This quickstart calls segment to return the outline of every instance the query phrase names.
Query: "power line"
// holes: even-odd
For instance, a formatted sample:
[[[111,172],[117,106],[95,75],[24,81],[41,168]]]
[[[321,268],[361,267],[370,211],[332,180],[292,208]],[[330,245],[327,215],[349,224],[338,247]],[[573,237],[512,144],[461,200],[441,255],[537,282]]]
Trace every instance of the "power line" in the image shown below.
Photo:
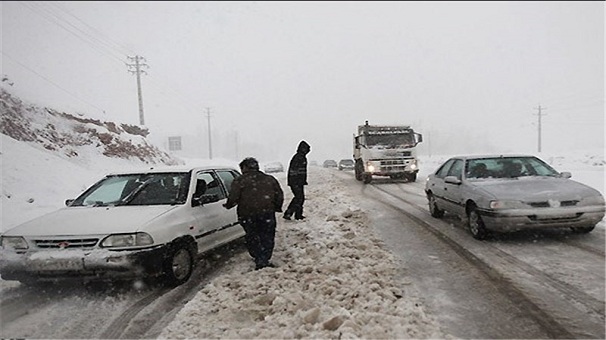
[[[29,3],[23,2],[19,2],[24,6],[45,19],[53,23],[62,28],[82,41],[98,52],[118,61],[124,64],[125,60],[112,54],[113,51],[108,52],[106,46],[104,46],[105,50],[99,48],[95,43],[79,34],[75,32],[60,21],[66,22],[70,26],[74,27],[84,35],[90,38],[91,36],[83,32],[72,24],[60,18],[58,18],[47,10],[44,9],[39,5],[33,2],[32,7]]]
[[[91,26],[81,19],[60,5],[55,2],[49,2],[50,5],[55,7],[66,14],[75,19],[79,22],[85,26],[95,34],[96,34],[115,46],[114,48],[117,47],[117,50],[124,50],[126,55],[131,54],[136,54],[127,47],[119,43],[114,41],[95,28]]]
[[[25,7],[41,16],[48,21],[60,27],[80,40],[101,54],[110,57],[114,60],[118,60],[122,64],[129,65],[125,60],[131,58],[123,52],[130,50],[124,46],[104,36],[101,32],[57,4],[49,4],[55,8],[50,8],[47,3],[33,2],[24,2],[19,2]],[[166,87],[171,84],[164,78],[160,81],[156,81],[157,74],[149,79],[152,85],[157,83],[159,88],[170,91],[182,100],[175,101],[192,114],[198,111],[192,107],[199,107],[199,104],[193,105],[190,100],[184,97],[181,93],[177,91],[174,85]],[[143,121],[142,104],[140,98],[140,121]],[[62,12],[76,20],[69,20]],[[140,91],[140,84],[138,84],[138,91]],[[161,90],[159,95],[164,95]],[[135,55],[137,53],[128,53]],[[187,103],[187,105],[182,104]]]
[[[47,81],[56,87],[68,94],[74,98],[95,108],[104,113],[105,111],[102,109],[93,104],[86,101],[78,97],[54,82],[42,75],[36,71],[23,64],[3,51],[0,51],[5,57],[7,57],[17,64],[31,72],[35,74],[41,78]]]

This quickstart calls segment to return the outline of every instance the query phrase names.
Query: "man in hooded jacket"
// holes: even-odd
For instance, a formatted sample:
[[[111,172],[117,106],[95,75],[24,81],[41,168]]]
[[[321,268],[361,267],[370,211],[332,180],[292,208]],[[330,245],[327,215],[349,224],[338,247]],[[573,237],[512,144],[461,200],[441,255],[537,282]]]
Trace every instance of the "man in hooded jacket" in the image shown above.
[[[254,260],[256,270],[274,266],[270,261],[273,253],[276,225],[276,212],[281,212],[284,198],[282,189],[276,178],[260,171],[258,162],[255,158],[247,157],[239,165],[243,174],[233,180],[227,202],[223,205],[227,210],[237,205],[237,213],[239,221],[245,232],[245,239],[248,252]]]
[[[288,172],[287,183],[291,190],[294,196],[291,201],[287,209],[284,213],[283,218],[289,220],[294,215],[295,219],[300,220],[304,219],[303,210],[303,205],[305,200],[304,189],[304,185],[307,185],[307,160],[306,156],[311,150],[310,146],[306,141],[301,141],[297,147],[297,151],[290,161]]]

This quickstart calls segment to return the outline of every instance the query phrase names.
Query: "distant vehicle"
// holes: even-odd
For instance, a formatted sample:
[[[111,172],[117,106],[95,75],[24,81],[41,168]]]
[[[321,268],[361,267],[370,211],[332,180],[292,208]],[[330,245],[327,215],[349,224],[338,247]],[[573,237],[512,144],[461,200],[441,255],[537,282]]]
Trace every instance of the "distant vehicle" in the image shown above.
[[[269,163],[264,166],[264,172],[269,173],[273,173],[284,172],[284,167],[282,163],[280,162],[271,162],[273,163]]]
[[[351,159],[343,159],[339,161],[338,166],[338,170],[354,170],[354,161]]]
[[[491,156],[466,156],[450,158],[427,178],[425,189],[431,216],[441,218],[445,211],[455,214],[466,222],[473,237],[480,240],[486,238],[490,231],[506,232],[527,229],[550,228],[569,228],[578,233],[590,233],[605,215],[605,201],[601,193],[595,189],[572,180],[569,172],[560,173],[539,158],[529,155],[515,155],[509,156],[493,155]]]
[[[75,199],[67,200],[64,208],[14,227],[0,236],[0,274],[4,280],[15,280],[27,283],[51,279],[80,278],[85,280],[146,278],[161,279],[166,284],[172,286],[180,285],[189,279],[200,255],[219,246],[243,237],[245,232],[239,224],[235,209],[226,210],[222,205],[226,200],[231,183],[240,173],[232,167],[181,167],[109,174],[90,187]]]
[[[323,167],[326,168],[336,168],[338,166],[336,161],[334,160],[325,160],[323,163]]]
[[[310,162],[311,167],[312,166],[317,166],[319,165],[317,161],[313,160]]]
[[[416,146],[422,142],[422,135],[414,131],[412,127],[408,125],[369,125],[367,120],[364,125],[358,125],[358,134],[353,136],[353,155],[355,162],[355,175],[356,179],[362,181],[366,184],[371,182],[374,176],[381,176],[388,177],[392,179],[406,179],[410,182],[415,182],[419,171],[416,153]]]

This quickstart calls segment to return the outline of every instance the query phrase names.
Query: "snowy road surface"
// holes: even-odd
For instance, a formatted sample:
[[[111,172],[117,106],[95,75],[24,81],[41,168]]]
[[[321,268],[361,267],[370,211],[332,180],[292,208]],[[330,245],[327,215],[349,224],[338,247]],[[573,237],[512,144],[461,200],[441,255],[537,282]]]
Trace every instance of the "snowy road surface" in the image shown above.
[[[62,285],[31,288],[0,280],[0,337],[9,338],[321,338],[604,338],[604,221],[589,235],[577,235],[560,231],[504,235],[485,242],[474,240],[458,220],[447,216],[442,220],[432,219],[427,212],[422,179],[414,183],[395,183],[376,181],[370,186],[354,180],[353,173],[312,167],[305,206],[306,221],[279,221],[274,261],[279,267],[253,271],[252,262],[241,243],[217,252],[188,284],[169,291],[153,286]],[[284,185],[287,203],[292,195]]]

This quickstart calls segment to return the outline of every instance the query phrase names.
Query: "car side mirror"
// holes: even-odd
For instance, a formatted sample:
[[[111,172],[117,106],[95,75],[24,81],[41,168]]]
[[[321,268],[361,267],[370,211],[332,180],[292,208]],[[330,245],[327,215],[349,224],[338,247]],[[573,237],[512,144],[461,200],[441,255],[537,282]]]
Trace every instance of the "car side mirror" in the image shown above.
[[[67,206],[71,206],[71,204],[76,200],[74,199],[69,199],[65,200],[65,205]]]
[[[220,200],[218,195],[216,194],[203,194],[199,196],[194,196],[192,203],[192,206],[202,206],[205,204],[210,203],[217,202]]]
[[[458,185],[462,183],[462,181],[455,176],[446,176],[444,180],[447,183]]]
[[[561,172],[560,175],[560,177],[565,178],[567,179],[572,177],[572,174],[569,172]]]

